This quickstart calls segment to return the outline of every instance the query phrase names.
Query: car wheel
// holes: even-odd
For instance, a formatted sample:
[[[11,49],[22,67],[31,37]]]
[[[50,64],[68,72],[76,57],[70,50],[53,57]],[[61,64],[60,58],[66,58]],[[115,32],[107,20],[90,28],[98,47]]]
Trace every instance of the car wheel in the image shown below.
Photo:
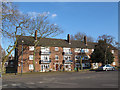
[[[108,71],[107,67],[105,70],[106,71]]]

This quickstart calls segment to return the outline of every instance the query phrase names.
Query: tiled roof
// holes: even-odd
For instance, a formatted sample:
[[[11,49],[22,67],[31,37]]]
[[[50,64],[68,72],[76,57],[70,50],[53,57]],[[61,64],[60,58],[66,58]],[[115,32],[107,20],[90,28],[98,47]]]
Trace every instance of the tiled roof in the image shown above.
[[[51,46],[56,47],[64,47],[79,48],[85,48],[86,46],[84,43],[85,42],[75,40],[71,40],[71,44],[68,43],[67,40],[61,39],[47,38],[42,38],[37,40],[39,40],[38,46],[49,46],[53,47]],[[30,46],[34,46],[34,42],[35,40],[33,36],[20,36],[18,39],[18,45],[21,45],[22,43],[22,38],[24,41],[24,43],[22,44]],[[98,44],[97,43],[89,42],[88,41],[87,46],[87,48],[92,49],[96,47],[94,46]]]

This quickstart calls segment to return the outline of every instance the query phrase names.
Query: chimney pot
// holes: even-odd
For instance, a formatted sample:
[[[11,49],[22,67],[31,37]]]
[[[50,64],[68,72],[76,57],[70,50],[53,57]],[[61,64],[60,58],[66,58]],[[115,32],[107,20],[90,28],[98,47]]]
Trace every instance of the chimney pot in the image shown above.
[[[68,33],[67,40],[70,45],[70,34],[69,35]]]
[[[87,47],[87,38],[88,37],[84,36],[84,42]]]
[[[35,30],[35,40],[37,40],[37,30]]]

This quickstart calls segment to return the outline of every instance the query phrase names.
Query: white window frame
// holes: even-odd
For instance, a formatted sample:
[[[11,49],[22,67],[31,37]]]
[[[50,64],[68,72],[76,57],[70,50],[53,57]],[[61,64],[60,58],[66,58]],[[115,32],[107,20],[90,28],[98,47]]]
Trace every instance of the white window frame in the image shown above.
[[[33,55],[29,55],[29,60],[33,60]]]
[[[92,49],[92,52],[94,52],[94,49]]]
[[[33,64],[29,64],[29,70],[33,70],[34,69]],[[31,66],[32,66],[32,67],[31,68]]]
[[[81,58],[81,56],[79,55],[75,55],[75,59],[76,60],[82,59]],[[79,59],[76,58],[77,57],[79,57]]]
[[[41,55],[41,60],[45,61],[49,61],[49,55]],[[47,58],[47,59],[46,60],[46,58]]]
[[[113,62],[113,65],[116,65],[116,62]]]
[[[44,52],[49,52],[50,51],[49,47],[41,47],[41,51]]]
[[[34,46],[29,46],[29,51],[33,51],[34,50]]]
[[[64,46],[63,51],[64,52],[71,52],[71,48],[65,48]]]
[[[63,58],[65,60],[71,60],[71,56],[69,55],[64,55]],[[65,59],[66,58],[68,59]]]
[[[55,51],[59,51],[59,47],[55,47]]]
[[[76,52],[80,53],[81,48],[76,48],[75,47],[74,52]]]
[[[114,54],[114,50],[110,51],[113,53],[111,54]]]
[[[59,57],[58,55],[55,55],[55,60],[59,60]],[[58,59],[56,58],[57,56],[58,58]]]

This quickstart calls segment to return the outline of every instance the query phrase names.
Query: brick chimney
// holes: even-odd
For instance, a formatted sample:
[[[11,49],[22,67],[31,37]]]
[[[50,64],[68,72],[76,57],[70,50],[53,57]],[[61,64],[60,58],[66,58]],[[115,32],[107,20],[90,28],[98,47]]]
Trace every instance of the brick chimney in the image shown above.
[[[84,42],[87,47],[87,38],[88,37],[84,36]]]
[[[35,40],[37,40],[37,30],[35,30]]]
[[[67,39],[68,43],[71,44],[70,41],[70,34],[68,34]]]

